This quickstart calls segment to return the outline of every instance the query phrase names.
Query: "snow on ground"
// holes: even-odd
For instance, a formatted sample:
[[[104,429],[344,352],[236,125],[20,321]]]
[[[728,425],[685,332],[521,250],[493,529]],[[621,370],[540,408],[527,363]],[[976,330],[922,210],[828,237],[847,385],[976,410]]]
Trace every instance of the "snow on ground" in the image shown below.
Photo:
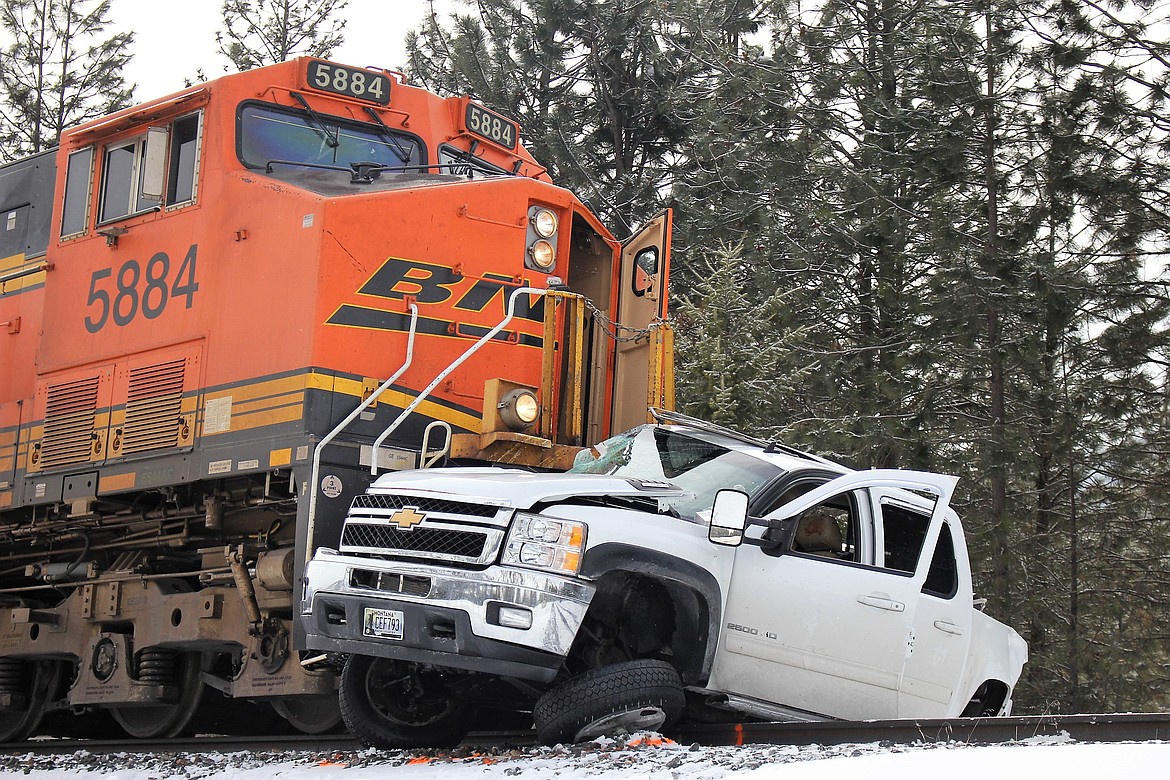
[[[365,750],[324,754],[307,752],[98,755],[83,751],[67,756],[0,755],[0,777],[23,775],[31,780],[64,780],[81,776],[89,780],[376,780],[502,780],[506,778],[574,780],[718,780],[728,778],[759,780],[854,780],[876,778],[906,780],[972,780],[1058,777],[1062,780],[1097,780],[1116,777],[1160,777],[1170,763],[1170,742],[1096,744],[1050,739],[994,746],[971,746],[955,743],[909,746],[880,745],[703,747],[675,743],[647,733],[625,740],[600,740],[582,745],[547,748],[462,748],[452,751],[409,752]]]

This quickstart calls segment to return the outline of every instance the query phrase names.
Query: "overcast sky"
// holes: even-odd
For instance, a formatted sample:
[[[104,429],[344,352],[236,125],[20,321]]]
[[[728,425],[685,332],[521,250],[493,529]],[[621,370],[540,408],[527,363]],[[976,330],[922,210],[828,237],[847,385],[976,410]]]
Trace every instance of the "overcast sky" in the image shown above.
[[[222,0],[189,0],[181,3],[156,0],[112,0],[110,18],[115,29],[134,31],[133,57],[126,71],[127,80],[138,85],[134,97],[140,102],[183,89],[185,78],[193,78],[200,67],[209,80],[223,74],[226,60],[217,54],[216,32],[222,25]],[[345,41],[330,58],[349,65],[398,68],[405,64],[404,38],[408,30],[417,28],[428,8],[427,0],[349,0],[341,15],[347,22],[344,32]],[[437,6],[446,12],[455,6],[453,0],[440,0]]]

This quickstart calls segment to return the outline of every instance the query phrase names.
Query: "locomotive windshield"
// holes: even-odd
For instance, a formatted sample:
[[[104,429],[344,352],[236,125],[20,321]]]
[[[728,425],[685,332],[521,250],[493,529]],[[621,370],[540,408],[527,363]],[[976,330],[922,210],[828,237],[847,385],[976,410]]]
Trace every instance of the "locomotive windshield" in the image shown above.
[[[368,123],[356,122],[305,110],[289,109],[267,104],[249,103],[240,108],[238,127],[238,150],[241,161],[249,167],[263,169],[271,162],[300,163],[348,168],[353,163],[373,163],[393,169],[410,169],[425,164],[425,148],[416,137]]]

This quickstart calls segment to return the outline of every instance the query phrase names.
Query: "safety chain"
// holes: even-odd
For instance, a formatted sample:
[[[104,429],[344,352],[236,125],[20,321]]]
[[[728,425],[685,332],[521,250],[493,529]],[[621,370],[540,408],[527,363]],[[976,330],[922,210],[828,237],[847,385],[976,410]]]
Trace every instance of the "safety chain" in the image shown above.
[[[596,321],[600,322],[605,333],[616,342],[629,343],[635,342],[649,337],[653,327],[639,328],[623,325],[609,318],[587,297],[583,297],[585,306],[594,316]],[[623,331],[631,335],[620,335]]]

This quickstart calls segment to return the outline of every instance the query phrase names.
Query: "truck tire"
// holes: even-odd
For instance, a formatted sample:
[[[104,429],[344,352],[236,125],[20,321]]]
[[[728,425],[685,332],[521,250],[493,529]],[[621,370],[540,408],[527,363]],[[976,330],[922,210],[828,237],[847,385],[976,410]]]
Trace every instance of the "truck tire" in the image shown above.
[[[469,729],[466,709],[448,685],[443,673],[393,659],[354,655],[349,658],[342,671],[339,694],[341,716],[348,730],[366,745],[383,749],[438,747],[453,747],[461,741]]]
[[[548,745],[564,742],[580,742],[620,731],[658,730],[672,724],[685,708],[685,697],[679,674],[670,664],[653,660],[639,659],[595,669],[568,680],[544,694],[536,703],[533,713],[539,742]]]

